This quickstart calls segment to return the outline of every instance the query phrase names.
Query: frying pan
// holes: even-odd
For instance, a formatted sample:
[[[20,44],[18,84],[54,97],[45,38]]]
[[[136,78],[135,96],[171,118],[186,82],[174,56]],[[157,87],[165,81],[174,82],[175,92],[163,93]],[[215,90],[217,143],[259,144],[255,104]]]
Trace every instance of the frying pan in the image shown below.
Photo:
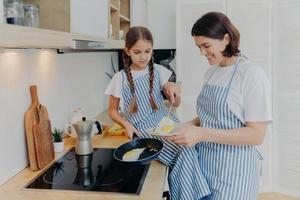
[[[152,138],[140,138],[134,137],[134,139],[120,146],[114,151],[113,155],[115,159],[123,163],[132,164],[140,164],[145,165],[149,163],[153,160],[157,158],[163,147],[163,143],[160,140]],[[127,161],[122,159],[125,153],[138,148],[145,148],[145,149],[139,156],[138,160],[131,161]]]

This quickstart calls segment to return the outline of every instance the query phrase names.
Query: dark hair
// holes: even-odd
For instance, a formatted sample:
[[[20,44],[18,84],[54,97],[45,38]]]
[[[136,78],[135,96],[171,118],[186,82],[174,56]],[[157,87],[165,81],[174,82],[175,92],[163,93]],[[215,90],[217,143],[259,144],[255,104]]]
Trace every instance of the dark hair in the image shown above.
[[[192,36],[203,36],[214,39],[218,39],[222,40],[223,39],[225,34],[229,34],[229,44],[228,44],[223,52],[223,56],[229,57],[233,56],[239,53],[241,51],[239,50],[240,36],[239,31],[234,26],[231,22],[227,16],[222,13],[216,12],[209,12],[196,21],[193,26],[191,32]]]
[[[134,26],[136,27],[131,27],[127,33],[125,39],[125,47],[129,50],[135,45],[138,40],[145,40],[150,42],[153,47],[153,38],[151,33],[147,28],[139,26]],[[131,72],[130,66],[132,63],[131,57],[127,55],[125,51],[123,49],[122,55],[123,53],[123,58],[124,68],[128,82],[131,94],[132,94],[132,99],[129,111],[133,113],[137,112],[138,106],[137,108],[137,103],[135,91],[135,87],[133,79]],[[148,64],[149,64],[150,76],[149,82],[150,88],[149,92],[150,96],[150,99],[149,99],[152,109],[157,110],[158,110],[158,108],[156,104],[152,93],[153,93],[154,71],[153,57],[152,57]]]

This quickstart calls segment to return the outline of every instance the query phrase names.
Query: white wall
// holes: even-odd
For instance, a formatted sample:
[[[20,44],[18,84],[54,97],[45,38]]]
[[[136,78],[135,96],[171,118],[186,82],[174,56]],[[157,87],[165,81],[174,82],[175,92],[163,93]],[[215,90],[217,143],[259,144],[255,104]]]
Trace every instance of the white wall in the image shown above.
[[[276,190],[280,192],[300,197],[300,137],[299,128],[300,96],[300,80],[299,82],[300,70],[299,66],[300,60],[300,39],[299,35],[300,29],[300,19],[299,15],[300,5],[300,0],[275,0],[276,4],[274,6],[274,13],[276,14],[276,18],[274,22],[275,26],[276,40],[275,52],[277,56],[274,60],[274,73],[276,76],[276,84],[277,88],[276,95],[277,104],[276,121],[276,140],[274,144],[274,151],[276,158],[274,163],[275,169],[274,174],[276,185]]]
[[[112,52],[92,53],[74,53],[58,55],[54,50],[6,50],[0,49],[0,100],[1,110],[0,119],[1,123],[0,130],[0,156],[1,160],[0,171],[0,184],[4,183],[8,179],[26,167],[28,163],[23,120],[25,111],[29,108],[31,102],[29,90],[29,85],[36,84],[38,89],[38,94],[40,102],[48,108],[49,116],[53,127],[64,128],[70,117],[70,112],[75,108],[80,106],[88,117],[92,118],[107,108],[107,99],[104,95],[105,88],[110,79],[105,75],[105,71],[111,73],[111,55],[114,56],[115,66],[117,63],[117,54]]]

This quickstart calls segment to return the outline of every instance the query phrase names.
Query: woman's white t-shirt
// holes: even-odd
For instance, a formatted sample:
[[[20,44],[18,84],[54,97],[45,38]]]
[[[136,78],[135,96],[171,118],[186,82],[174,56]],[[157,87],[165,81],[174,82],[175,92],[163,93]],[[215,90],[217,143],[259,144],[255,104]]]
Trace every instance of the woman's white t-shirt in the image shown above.
[[[122,94],[123,83],[122,78],[121,72],[119,70],[113,77],[106,89],[105,92],[106,95],[111,95],[118,98],[121,98]],[[160,79],[161,89],[163,86],[166,82],[167,82],[170,77],[172,73],[171,71],[164,67],[160,65],[156,64],[154,64],[154,69],[155,67],[158,71]],[[149,72],[149,68],[148,66],[143,70],[138,71],[134,71],[132,70],[131,72],[133,79],[136,79],[148,73]]]
[[[230,110],[240,119],[242,123],[249,122],[257,122],[272,121],[272,113],[271,90],[269,81],[265,73],[259,66],[255,65],[248,60],[242,59],[241,58],[231,83],[228,94],[227,101]],[[205,74],[204,83],[211,85],[228,86],[234,70],[235,65],[230,65],[232,66],[220,67],[214,66],[209,68]]]

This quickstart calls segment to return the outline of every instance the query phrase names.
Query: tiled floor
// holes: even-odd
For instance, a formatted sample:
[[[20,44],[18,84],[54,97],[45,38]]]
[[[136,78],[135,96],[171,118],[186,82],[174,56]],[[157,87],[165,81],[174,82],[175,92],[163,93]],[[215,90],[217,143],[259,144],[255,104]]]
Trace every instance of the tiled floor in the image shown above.
[[[276,193],[264,193],[259,195],[259,199],[257,200],[300,200],[300,198],[294,197],[289,196]]]

